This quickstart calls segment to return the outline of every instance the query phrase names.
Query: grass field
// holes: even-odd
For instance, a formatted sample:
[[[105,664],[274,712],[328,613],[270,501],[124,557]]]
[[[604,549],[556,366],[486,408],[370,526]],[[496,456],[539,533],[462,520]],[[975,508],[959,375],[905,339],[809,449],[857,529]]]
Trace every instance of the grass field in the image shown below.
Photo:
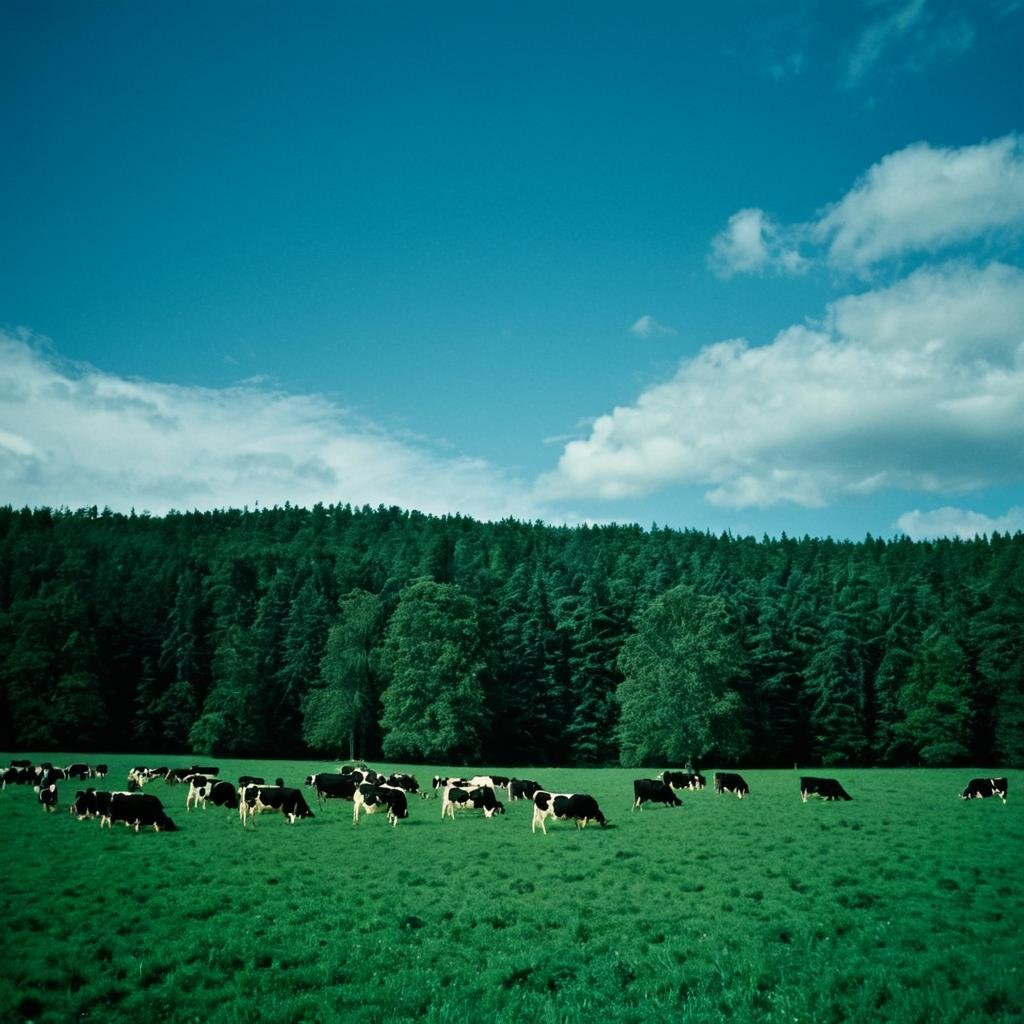
[[[440,800],[410,800],[410,818],[392,829],[381,814],[352,825],[350,803],[333,802],[293,827],[268,814],[244,832],[236,813],[214,808],[185,814],[186,787],[151,783],[180,828],[176,834],[105,829],[67,814],[78,782],[61,782],[61,813],[45,815],[28,786],[0,792],[0,851],[3,857],[0,1021],[273,1022],[389,1021],[462,1022],[810,1022],[887,1021],[966,1024],[1024,1020],[1024,823],[1017,772],[1010,775],[1010,800],[960,801],[957,793],[977,770],[833,771],[855,799],[843,804],[800,803],[796,772],[747,770],[750,798],[683,793],[684,807],[630,811],[634,770],[497,769],[561,790],[593,793],[613,825],[603,830],[548,822],[549,835],[531,834],[529,802],[508,803],[505,817],[440,820]],[[220,761],[222,779],[250,772],[301,786],[304,775],[332,764]],[[187,764],[187,760],[112,755],[106,788],[122,789],[131,764]],[[23,755],[63,763],[104,760],[51,753]],[[428,785],[433,767],[395,765]]]

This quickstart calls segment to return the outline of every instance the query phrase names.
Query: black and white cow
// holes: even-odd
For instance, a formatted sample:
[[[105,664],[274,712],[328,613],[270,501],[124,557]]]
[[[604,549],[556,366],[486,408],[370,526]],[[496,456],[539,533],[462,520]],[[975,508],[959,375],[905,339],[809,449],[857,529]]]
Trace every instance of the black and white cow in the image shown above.
[[[45,812],[57,811],[58,795],[58,789],[56,783],[51,782],[49,784],[36,787],[39,802]]]
[[[543,788],[537,781],[530,780],[510,778],[507,788],[508,796],[510,801],[514,801],[522,799],[527,799],[532,800],[534,794],[539,790]]]
[[[319,805],[321,806],[325,800],[334,799],[353,800],[357,789],[360,784],[352,777],[351,773],[343,775],[331,772],[322,772],[306,777],[305,784],[313,788]]]
[[[417,779],[413,775],[406,773],[393,772],[387,778],[385,784],[403,789],[408,795],[418,794],[424,799],[428,798],[428,793],[421,792]]]
[[[657,776],[674,790],[685,789],[695,791],[704,789],[706,785],[706,779],[702,774],[682,771],[665,770]]]
[[[357,786],[353,799],[353,824],[358,825],[360,812],[372,814],[379,810],[386,810],[388,822],[394,827],[400,819],[408,818],[408,807],[407,794],[402,788],[383,784],[379,785],[363,782]]]
[[[444,777],[437,775],[432,777],[432,788],[435,796],[441,795],[443,797],[444,790],[450,785],[464,787],[469,785],[469,781],[468,777]]]
[[[725,793],[734,793],[740,799],[749,794],[749,786],[741,775],[735,773],[717,772],[713,776],[715,794]]]
[[[75,779],[79,781],[85,781],[89,776],[89,766],[85,763],[74,763],[64,768],[64,777],[67,779]]]
[[[110,794],[110,803],[106,819],[111,828],[113,822],[123,823],[137,833],[144,826],[152,826],[155,831],[176,831],[176,825],[167,815],[159,798],[152,794],[115,792]]]
[[[108,773],[108,764],[97,764],[90,769],[90,776],[96,778],[105,779]]]
[[[219,766],[200,766],[192,765],[188,771],[188,774],[201,775],[209,777],[211,776],[215,777],[219,775],[220,770]]]
[[[533,796],[534,809],[531,829],[534,834],[538,823],[546,835],[545,819],[549,817],[562,821],[573,820],[577,829],[585,828],[590,821],[595,821],[603,828],[608,823],[593,796],[585,794],[556,794],[540,789]]]
[[[977,799],[998,796],[1005,805],[1007,801],[1008,789],[1008,777],[999,777],[997,778],[975,778],[970,780],[967,786],[961,794],[961,799]]]
[[[802,777],[800,781],[800,789],[802,802],[806,803],[810,796],[816,796],[826,801],[833,801],[840,800],[849,801],[853,798],[847,793],[838,780],[832,778]]]
[[[97,816],[96,790],[90,787],[89,789],[76,791],[74,799],[68,812],[79,820],[83,820]]]
[[[6,789],[7,785],[24,785],[35,784],[36,780],[36,776],[34,770],[31,766],[16,766],[12,766],[4,770],[0,776],[0,788]]]
[[[264,777],[251,776],[247,775],[241,775],[238,780],[238,787],[241,788],[249,784],[264,785],[265,781]]]
[[[239,814],[244,828],[251,817],[254,828],[256,815],[268,811],[280,812],[291,825],[301,818],[310,818],[314,817],[300,790],[281,786],[262,786],[251,784],[241,789],[239,796]]]
[[[634,794],[633,811],[637,808],[643,809],[645,803],[652,802],[662,803],[670,807],[677,807],[682,805],[682,801],[677,797],[670,786],[664,781],[657,779],[638,779],[634,781]]]
[[[485,818],[490,818],[497,814],[505,814],[504,804],[497,800],[493,787],[485,785],[469,786],[449,785],[444,791],[442,802],[441,818],[448,816],[454,820],[456,810],[466,810],[471,809],[482,810]]]
[[[234,809],[239,808],[239,797],[235,788],[231,783],[214,779],[199,775],[188,776],[189,791],[186,797],[186,810],[190,811],[193,807],[201,805],[205,812],[207,801],[211,801],[214,805]]]

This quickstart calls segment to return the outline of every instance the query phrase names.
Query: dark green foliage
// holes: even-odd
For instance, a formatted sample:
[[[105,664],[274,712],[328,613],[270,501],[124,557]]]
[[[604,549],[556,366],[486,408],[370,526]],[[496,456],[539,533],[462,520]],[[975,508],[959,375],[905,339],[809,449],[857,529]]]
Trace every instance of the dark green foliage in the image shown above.
[[[740,666],[740,651],[724,600],[702,595],[683,585],[656,598],[638,618],[636,632],[625,641],[617,662],[624,677],[616,695],[621,708],[620,732],[621,758],[624,767],[660,762],[674,764],[694,763],[714,748],[734,759],[744,749],[739,724],[742,718],[739,695],[732,686]]]
[[[620,703],[614,700],[645,615],[681,586],[721,609],[717,625],[695,639],[688,628],[668,638],[658,656],[690,666],[666,689],[632,689],[636,707],[648,704],[667,719],[645,756],[687,755],[663,742],[675,719],[714,721],[710,748],[740,764],[782,765],[1024,762],[1024,535],[924,543],[740,538],[635,526],[562,528],[512,521],[482,524],[459,516],[435,517],[384,508],[314,507],[141,516],[96,510],[0,509],[0,738],[17,747],[71,743],[105,748],[294,755],[310,750],[372,758],[383,750],[459,751],[509,763],[602,765],[619,760]],[[459,693],[459,711],[440,712],[410,731],[399,685],[384,706],[380,697],[417,633],[422,644],[420,694]],[[404,595],[421,578],[454,601],[411,617]],[[371,628],[362,640],[348,635],[347,595],[369,601]],[[708,672],[715,681],[708,700],[689,685]],[[628,717],[621,733],[629,744],[648,743]],[[389,666],[385,677],[379,653],[395,621]],[[412,680],[411,655],[398,679]]]

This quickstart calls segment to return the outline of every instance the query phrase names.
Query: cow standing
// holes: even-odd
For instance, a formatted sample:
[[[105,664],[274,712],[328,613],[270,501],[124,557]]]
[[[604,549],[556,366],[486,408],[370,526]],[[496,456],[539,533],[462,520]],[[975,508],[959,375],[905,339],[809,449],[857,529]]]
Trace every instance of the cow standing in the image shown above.
[[[720,772],[714,774],[714,789],[717,796],[723,793],[734,793],[740,799],[749,794],[749,786],[740,774]]]
[[[800,781],[800,789],[802,802],[806,803],[810,796],[816,796],[826,801],[833,801],[840,800],[849,801],[853,799],[837,780],[832,778],[802,777]]]
[[[542,831],[546,835],[545,819],[549,817],[564,821],[573,820],[577,829],[585,828],[590,821],[596,821],[603,828],[607,825],[607,820],[593,797],[586,794],[554,794],[540,789],[533,797],[534,810],[531,830],[535,833],[537,824],[541,825]]]
[[[664,781],[657,779],[636,779],[634,783],[634,800],[632,809],[643,808],[645,803],[652,802],[662,803],[669,807],[677,807],[682,805],[682,801],[677,797],[670,786]]]
[[[1008,789],[1008,777],[999,777],[997,778],[979,778],[971,779],[964,791],[960,794],[962,799],[978,799],[998,796],[1005,805],[1007,801]]]

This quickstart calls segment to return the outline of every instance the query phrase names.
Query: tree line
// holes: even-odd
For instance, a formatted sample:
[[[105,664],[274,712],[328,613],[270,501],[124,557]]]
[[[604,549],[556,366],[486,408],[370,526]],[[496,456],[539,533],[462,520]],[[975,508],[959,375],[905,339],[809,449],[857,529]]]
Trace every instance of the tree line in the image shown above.
[[[1024,764],[1024,534],[938,541],[756,538],[631,525],[559,527],[509,520],[491,523],[380,507],[284,507],[135,516],[95,509],[0,509],[0,742],[8,749],[126,750],[276,757],[335,757],[507,765],[680,765],[686,761],[768,765]]]

